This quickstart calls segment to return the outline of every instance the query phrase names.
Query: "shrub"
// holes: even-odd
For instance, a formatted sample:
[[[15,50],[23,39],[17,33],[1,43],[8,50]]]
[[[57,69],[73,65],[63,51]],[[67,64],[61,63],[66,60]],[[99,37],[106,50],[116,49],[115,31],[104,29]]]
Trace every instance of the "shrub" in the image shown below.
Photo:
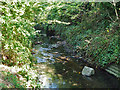
[[[31,7],[25,3],[21,2],[10,2],[12,3],[1,2],[1,6],[0,10],[1,14],[0,21],[1,19],[1,26],[2,42],[2,53],[3,63],[9,65],[22,65],[26,63],[30,63],[30,61],[29,57],[31,57],[31,51],[30,53],[31,45],[31,39],[32,39],[34,35],[34,31],[33,24],[34,26],[33,17],[35,15],[31,15],[32,10],[28,8]]]

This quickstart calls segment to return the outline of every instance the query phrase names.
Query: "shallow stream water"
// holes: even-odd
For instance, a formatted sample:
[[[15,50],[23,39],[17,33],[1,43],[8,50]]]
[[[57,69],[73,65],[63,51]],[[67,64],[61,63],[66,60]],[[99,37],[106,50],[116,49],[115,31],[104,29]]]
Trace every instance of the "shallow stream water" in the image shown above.
[[[56,42],[58,42],[54,40],[44,39],[42,44],[36,45],[35,44],[34,49],[36,50],[36,54],[35,52],[34,56],[37,60],[37,65],[36,63],[37,70],[39,74],[38,78],[42,88],[115,88],[119,87],[119,83],[117,78],[109,74],[103,70],[98,69],[94,68],[95,70],[95,74],[93,76],[87,77],[82,75],[81,73],[84,66],[87,65],[87,64],[83,62],[79,59],[77,59],[69,53],[65,51],[65,50],[64,46],[61,45],[57,46]],[[46,41],[48,42],[45,42]]]

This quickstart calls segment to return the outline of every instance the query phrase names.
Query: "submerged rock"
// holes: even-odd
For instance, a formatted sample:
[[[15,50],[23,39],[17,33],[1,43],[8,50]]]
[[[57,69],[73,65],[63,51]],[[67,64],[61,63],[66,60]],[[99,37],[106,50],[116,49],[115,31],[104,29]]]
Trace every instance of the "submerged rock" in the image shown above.
[[[82,75],[89,76],[93,75],[95,72],[96,71],[92,68],[85,66],[82,71]]]

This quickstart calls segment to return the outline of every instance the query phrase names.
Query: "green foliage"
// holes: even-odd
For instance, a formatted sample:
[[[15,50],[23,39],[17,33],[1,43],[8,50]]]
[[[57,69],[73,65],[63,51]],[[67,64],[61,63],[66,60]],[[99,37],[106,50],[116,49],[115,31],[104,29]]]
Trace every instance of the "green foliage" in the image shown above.
[[[118,31],[120,28],[119,24],[119,20],[116,20],[117,15],[116,17],[115,8],[119,9],[118,8],[118,2],[116,7],[110,3],[80,3],[71,3],[63,2],[59,3],[56,3],[51,5],[50,11],[48,15],[47,20],[54,20],[54,19],[58,20],[62,22],[69,22],[72,24],[68,26],[60,23],[53,23],[53,28],[57,33],[59,35],[65,39],[66,39],[69,44],[73,46],[73,47],[76,51],[78,55],[83,57],[88,60],[92,63],[101,66],[105,67],[104,66],[109,64],[113,62],[118,63],[119,63],[118,54],[119,56],[118,49],[119,51],[118,44]]]
[[[7,88],[7,87],[4,83],[0,83],[0,87],[3,88]]]
[[[24,70],[17,72],[25,78],[25,75],[28,73]]]
[[[20,81],[19,83],[17,76],[9,73],[10,72],[7,72],[7,76],[4,77],[4,79],[11,83],[12,83],[13,87],[16,88],[24,88],[24,86],[20,85]]]
[[[33,28],[36,24],[40,24],[40,27],[42,27],[42,30],[46,30],[48,26],[48,24],[51,24],[49,28],[49,29],[53,30],[53,29],[58,33],[56,34],[60,35],[66,39],[68,43],[72,45],[77,52],[79,52],[78,54],[84,57],[84,58],[88,58],[95,63],[97,63],[103,66],[108,63],[115,62],[119,63],[118,56],[118,38],[119,22],[119,21],[120,20],[116,19],[118,12],[115,11],[120,9],[119,8],[119,2],[117,2],[115,7],[113,4],[106,2],[107,3],[83,2],[36,2],[30,1],[28,2],[12,2],[8,3],[4,2],[0,2],[0,13],[1,17],[0,18],[0,22],[1,26],[0,27],[1,31],[0,33],[2,42],[1,43],[1,49],[2,53],[3,63],[11,66],[12,65],[22,65],[26,63],[31,63],[31,55],[32,57],[30,50],[36,34],[34,28]],[[71,24],[65,24],[69,22]]]
[[[35,87],[33,88],[38,87],[40,86],[38,82],[37,84],[38,80],[37,75],[38,77],[37,71],[33,68],[35,67],[30,67],[29,65],[25,65],[21,68],[23,69],[19,71],[18,74],[20,74],[26,81],[24,85],[27,87],[29,86],[30,87]]]
[[[11,2],[10,4],[5,2],[1,2],[1,6],[0,11],[2,13],[1,16],[0,21],[1,19],[1,26],[2,42],[2,49],[3,63],[11,66],[12,65],[22,65],[26,63],[30,63],[30,61],[29,57],[31,57],[31,51],[30,53],[31,45],[31,41],[34,37],[34,27],[33,29],[34,21],[34,14],[30,14],[33,12],[32,9],[32,3],[30,3],[30,6],[25,3],[21,2]]]

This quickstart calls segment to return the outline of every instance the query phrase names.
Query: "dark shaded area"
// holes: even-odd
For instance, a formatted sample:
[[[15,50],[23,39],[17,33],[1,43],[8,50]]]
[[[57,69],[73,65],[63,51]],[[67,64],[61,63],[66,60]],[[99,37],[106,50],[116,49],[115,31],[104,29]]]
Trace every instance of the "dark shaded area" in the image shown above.
[[[51,27],[51,24],[37,24],[33,27],[37,30],[41,30],[42,33],[46,33],[46,34],[48,37],[53,36],[55,36],[55,29],[54,31]]]
[[[50,36],[55,36],[55,30],[47,30],[46,35],[47,33],[48,38]]]
[[[39,30],[44,29],[39,25],[41,24],[37,24],[33,27],[37,30]]]

